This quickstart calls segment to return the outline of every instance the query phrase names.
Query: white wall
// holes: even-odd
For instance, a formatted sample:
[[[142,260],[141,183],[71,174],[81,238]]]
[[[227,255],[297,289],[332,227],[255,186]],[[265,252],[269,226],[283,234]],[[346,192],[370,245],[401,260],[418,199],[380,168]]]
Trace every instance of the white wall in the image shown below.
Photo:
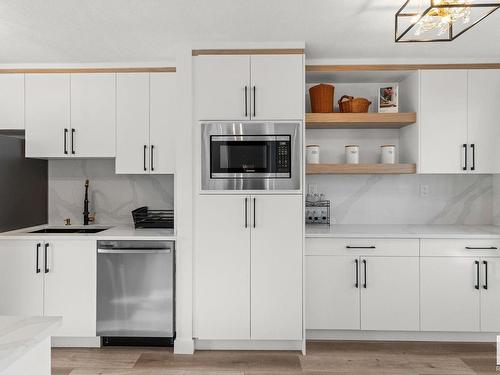
[[[84,179],[90,179],[89,198],[91,212],[96,212],[97,223],[104,224],[129,224],[133,222],[131,214],[132,210],[142,206],[147,206],[153,209],[170,209],[174,207],[174,180],[173,175],[157,175],[153,176],[137,175],[115,175],[114,160],[89,160],[49,160],[49,225],[63,225],[66,218],[70,218],[72,223],[80,225],[83,221]]]
[[[480,225],[493,223],[493,179],[495,179],[496,195],[496,221],[500,224],[500,176],[482,175],[347,175],[334,175],[328,176],[308,175],[306,184],[318,184],[318,192],[325,193],[327,198],[332,201],[332,208],[331,217],[336,219],[337,224],[475,224]],[[428,185],[430,194],[426,197],[422,197],[420,193],[420,185]]]

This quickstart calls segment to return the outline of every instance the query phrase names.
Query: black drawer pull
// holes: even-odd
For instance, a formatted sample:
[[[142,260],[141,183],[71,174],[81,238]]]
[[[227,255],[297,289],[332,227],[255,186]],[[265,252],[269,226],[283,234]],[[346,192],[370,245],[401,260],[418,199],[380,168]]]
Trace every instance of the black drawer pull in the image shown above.
[[[465,247],[465,249],[472,250],[499,250],[497,249],[499,248],[491,246],[493,247]]]
[[[483,263],[485,267],[485,285],[484,283],[483,287],[486,291],[488,288],[488,263],[487,261],[483,261]]]
[[[347,249],[374,249],[377,247],[375,246],[351,246],[347,245],[346,248]]]
[[[44,248],[44,263],[45,273],[49,273],[50,271],[49,267],[48,266],[48,250],[49,244],[47,243],[45,243]]]
[[[39,250],[41,246],[41,244],[39,243],[37,243],[36,248],[36,272],[37,274],[41,272],[41,270],[39,266]]]

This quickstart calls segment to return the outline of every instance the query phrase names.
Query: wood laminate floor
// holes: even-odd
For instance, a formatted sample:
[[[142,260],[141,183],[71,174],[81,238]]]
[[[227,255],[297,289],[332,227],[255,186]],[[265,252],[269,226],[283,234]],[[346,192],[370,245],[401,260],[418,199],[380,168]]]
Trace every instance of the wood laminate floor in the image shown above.
[[[302,356],[299,352],[229,351],[198,351],[193,355],[174,355],[171,349],[159,348],[126,348],[110,347],[95,349],[54,348],[52,352],[52,375],[190,375],[226,375],[303,374],[316,375],[339,374],[438,375],[500,374],[496,367],[496,345],[492,343],[365,342],[340,341],[330,342],[310,341],[308,345],[308,356]]]

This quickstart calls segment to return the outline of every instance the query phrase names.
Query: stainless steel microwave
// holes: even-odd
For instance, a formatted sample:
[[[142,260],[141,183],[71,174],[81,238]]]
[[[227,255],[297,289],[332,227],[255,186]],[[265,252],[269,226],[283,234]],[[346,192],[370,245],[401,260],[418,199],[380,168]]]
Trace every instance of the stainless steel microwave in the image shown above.
[[[202,190],[300,190],[301,164],[301,122],[295,122],[211,122],[201,124],[202,140],[202,162]]]

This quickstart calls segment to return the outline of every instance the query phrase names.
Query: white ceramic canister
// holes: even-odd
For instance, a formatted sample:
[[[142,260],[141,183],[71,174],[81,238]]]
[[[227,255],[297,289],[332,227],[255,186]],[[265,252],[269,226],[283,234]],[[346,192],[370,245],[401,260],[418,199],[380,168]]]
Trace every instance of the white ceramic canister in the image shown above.
[[[395,145],[382,145],[381,148],[381,163],[384,164],[395,164],[396,162],[396,149]]]
[[[359,164],[359,145],[346,145],[345,147],[345,151],[346,163],[349,164]]]
[[[306,148],[306,163],[309,164],[319,164],[320,162],[320,146],[318,145],[307,145]]]

